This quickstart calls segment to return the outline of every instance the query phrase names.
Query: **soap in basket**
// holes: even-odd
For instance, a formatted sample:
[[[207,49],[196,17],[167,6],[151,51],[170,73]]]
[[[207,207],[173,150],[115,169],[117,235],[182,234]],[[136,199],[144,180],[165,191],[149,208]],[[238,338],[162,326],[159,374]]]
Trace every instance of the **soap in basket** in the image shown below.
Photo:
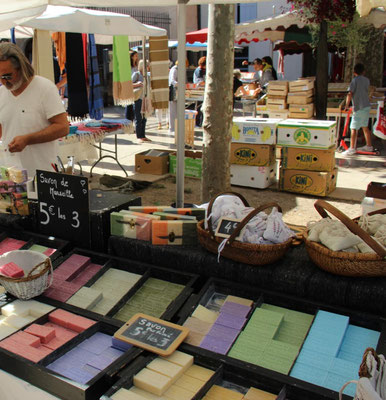
[[[6,277],[17,278],[24,277],[24,270],[18,266],[18,265],[13,262],[10,262],[1,266],[0,267],[0,274],[6,276]]]

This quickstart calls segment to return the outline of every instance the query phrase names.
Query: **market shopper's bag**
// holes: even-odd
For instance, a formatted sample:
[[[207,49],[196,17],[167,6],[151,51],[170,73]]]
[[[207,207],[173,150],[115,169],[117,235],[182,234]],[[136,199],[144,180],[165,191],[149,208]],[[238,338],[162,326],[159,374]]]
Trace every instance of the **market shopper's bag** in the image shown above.
[[[339,210],[327,202],[319,199],[313,204],[323,219],[329,217],[327,211],[336,217],[353,233],[358,236],[376,252],[374,253],[355,253],[339,251],[332,251],[322,244],[308,239],[308,232],[304,232],[304,242],[309,256],[314,263],[322,269],[337,275],[364,277],[386,276],[386,250],[371,237],[368,233],[358,226],[356,222],[352,220]],[[378,213],[383,211],[378,210]]]
[[[240,262],[252,265],[263,265],[272,263],[283,257],[293,242],[293,237],[282,243],[276,244],[257,244],[245,243],[235,240],[239,235],[241,231],[250,220],[260,212],[268,208],[277,207],[280,213],[282,208],[277,204],[272,202],[260,206],[256,208],[245,217],[239,224],[227,241],[221,252],[221,256]],[[200,221],[197,225],[197,232],[199,241],[202,246],[213,253],[218,254],[220,245],[225,239],[216,237],[212,225],[211,218],[208,218],[208,229],[205,229],[205,219]],[[240,194],[233,192],[222,192],[210,200],[207,211],[207,216],[211,215],[213,205],[216,199],[220,196],[227,194],[236,196],[240,198],[245,206],[249,207],[247,200]]]

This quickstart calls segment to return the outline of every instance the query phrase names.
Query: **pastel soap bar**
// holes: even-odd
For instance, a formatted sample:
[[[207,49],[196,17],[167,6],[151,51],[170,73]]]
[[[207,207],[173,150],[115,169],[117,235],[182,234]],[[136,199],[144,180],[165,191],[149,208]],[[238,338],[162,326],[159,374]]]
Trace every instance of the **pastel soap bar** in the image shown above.
[[[222,306],[220,311],[240,317],[246,317],[250,310],[250,307],[245,305],[228,301],[226,301]]]
[[[209,323],[212,324],[215,322],[218,316],[218,313],[210,310],[205,307],[201,305],[198,305],[194,312],[192,313],[192,317],[194,317]]]
[[[15,278],[19,278],[24,276],[24,270],[17,265],[17,264],[13,262],[10,262],[1,266],[0,267],[0,274],[8,277]]]
[[[194,364],[190,368],[189,367],[185,373],[186,375],[196,379],[198,379],[204,382],[206,382],[212,377],[215,372],[209,369],[202,367],[198,365]]]
[[[167,361],[178,365],[182,367],[183,371],[186,371],[189,367],[193,365],[194,358],[192,355],[176,350],[170,355],[166,357],[161,357],[161,359],[163,359]]]
[[[253,301],[249,299],[244,298],[231,295],[228,295],[226,298],[224,303],[229,301],[230,302],[236,303],[250,307],[252,307],[253,303]]]
[[[82,287],[79,291],[74,294],[67,302],[69,304],[80,307],[86,309],[92,309],[103,297],[103,293],[99,290],[94,289],[87,287]]]
[[[45,326],[36,324],[32,324],[23,331],[26,332],[37,337],[41,340],[41,342],[45,344],[49,342],[53,339],[54,339],[56,335],[55,333],[55,329]]]
[[[179,378],[183,373],[184,372],[182,366],[175,364],[160,358],[161,357],[157,357],[157,358],[150,362],[146,367],[148,369],[159,373],[171,378],[173,382]]]
[[[230,389],[222,387],[218,385],[213,385],[209,390],[204,398],[204,399],[213,400],[221,400],[225,399],[230,400],[242,400],[244,396],[240,393]]]
[[[154,371],[144,368],[133,377],[133,382],[135,386],[139,388],[157,395],[160,396],[171,386],[173,382],[171,378]]]
[[[277,397],[277,395],[268,392],[252,387],[251,387],[245,395],[243,400],[275,400]]]
[[[49,314],[49,320],[52,322],[74,331],[79,333],[90,327],[97,322],[91,320],[71,313],[60,309],[58,309]]]

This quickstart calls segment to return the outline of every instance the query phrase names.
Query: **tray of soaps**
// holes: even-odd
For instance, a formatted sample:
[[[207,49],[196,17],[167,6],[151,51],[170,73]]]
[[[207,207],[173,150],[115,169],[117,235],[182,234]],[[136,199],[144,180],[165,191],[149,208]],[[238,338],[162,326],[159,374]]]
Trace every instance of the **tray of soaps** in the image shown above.
[[[199,276],[193,274],[180,272],[143,263],[110,256],[82,249],[75,249],[55,266],[53,284],[41,297],[47,302],[95,319],[104,320],[117,327],[121,326],[135,314],[139,312],[167,320],[171,320],[182,306],[193,291],[192,287]]]
[[[105,400],[110,399],[115,400],[160,398],[165,399],[188,400],[192,399],[251,400],[258,398],[270,400],[279,399],[285,399],[286,388],[282,383],[271,380],[264,380],[254,374],[242,371],[224,363],[219,359],[209,358],[203,355],[194,355],[182,346],[169,357],[140,356],[127,367],[119,373],[121,377],[101,399]]]
[[[251,370],[258,374],[273,376],[291,385],[314,393],[313,398],[336,398],[337,392],[347,381],[358,378],[358,370],[366,347],[373,347],[380,354],[386,354],[386,321],[381,318],[340,308],[336,308],[318,303],[311,302],[269,291],[261,290],[244,285],[234,284],[224,280],[210,279],[198,294],[193,295],[179,314],[179,324],[189,328],[190,332],[185,341],[186,345],[200,353],[222,358],[227,362],[242,369]],[[346,388],[344,393],[353,396],[355,392],[355,385],[351,385]]]
[[[62,309],[53,307],[34,300],[24,301],[16,300],[1,308],[1,319],[2,339],[0,343],[0,356],[2,369],[38,387],[63,399],[96,399],[102,394],[118,379],[117,372],[134,359],[141,353],[140,349],[130,345],[115,341],[113,337],[116,328],[104,322],[96,321]],[[11,328],[5,332],[4,327]]]
[[[12,230],[8,229],[1,232],[0,235],[0,255],[13,250],[30,250],[40,252],[54,260],[66,253],[70,250],[70,244],[68,241],[31,232],[25,231]]]

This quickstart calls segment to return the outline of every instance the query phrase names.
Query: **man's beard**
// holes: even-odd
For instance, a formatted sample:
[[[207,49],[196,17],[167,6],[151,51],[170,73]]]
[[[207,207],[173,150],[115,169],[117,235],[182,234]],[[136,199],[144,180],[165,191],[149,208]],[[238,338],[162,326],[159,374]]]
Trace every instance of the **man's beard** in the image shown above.
[[[24,80],[20,79],[15,83],[11,84],[9,82],[5,83],[6,88],[11,91],[15,91],[19,89],[22,85]]]

